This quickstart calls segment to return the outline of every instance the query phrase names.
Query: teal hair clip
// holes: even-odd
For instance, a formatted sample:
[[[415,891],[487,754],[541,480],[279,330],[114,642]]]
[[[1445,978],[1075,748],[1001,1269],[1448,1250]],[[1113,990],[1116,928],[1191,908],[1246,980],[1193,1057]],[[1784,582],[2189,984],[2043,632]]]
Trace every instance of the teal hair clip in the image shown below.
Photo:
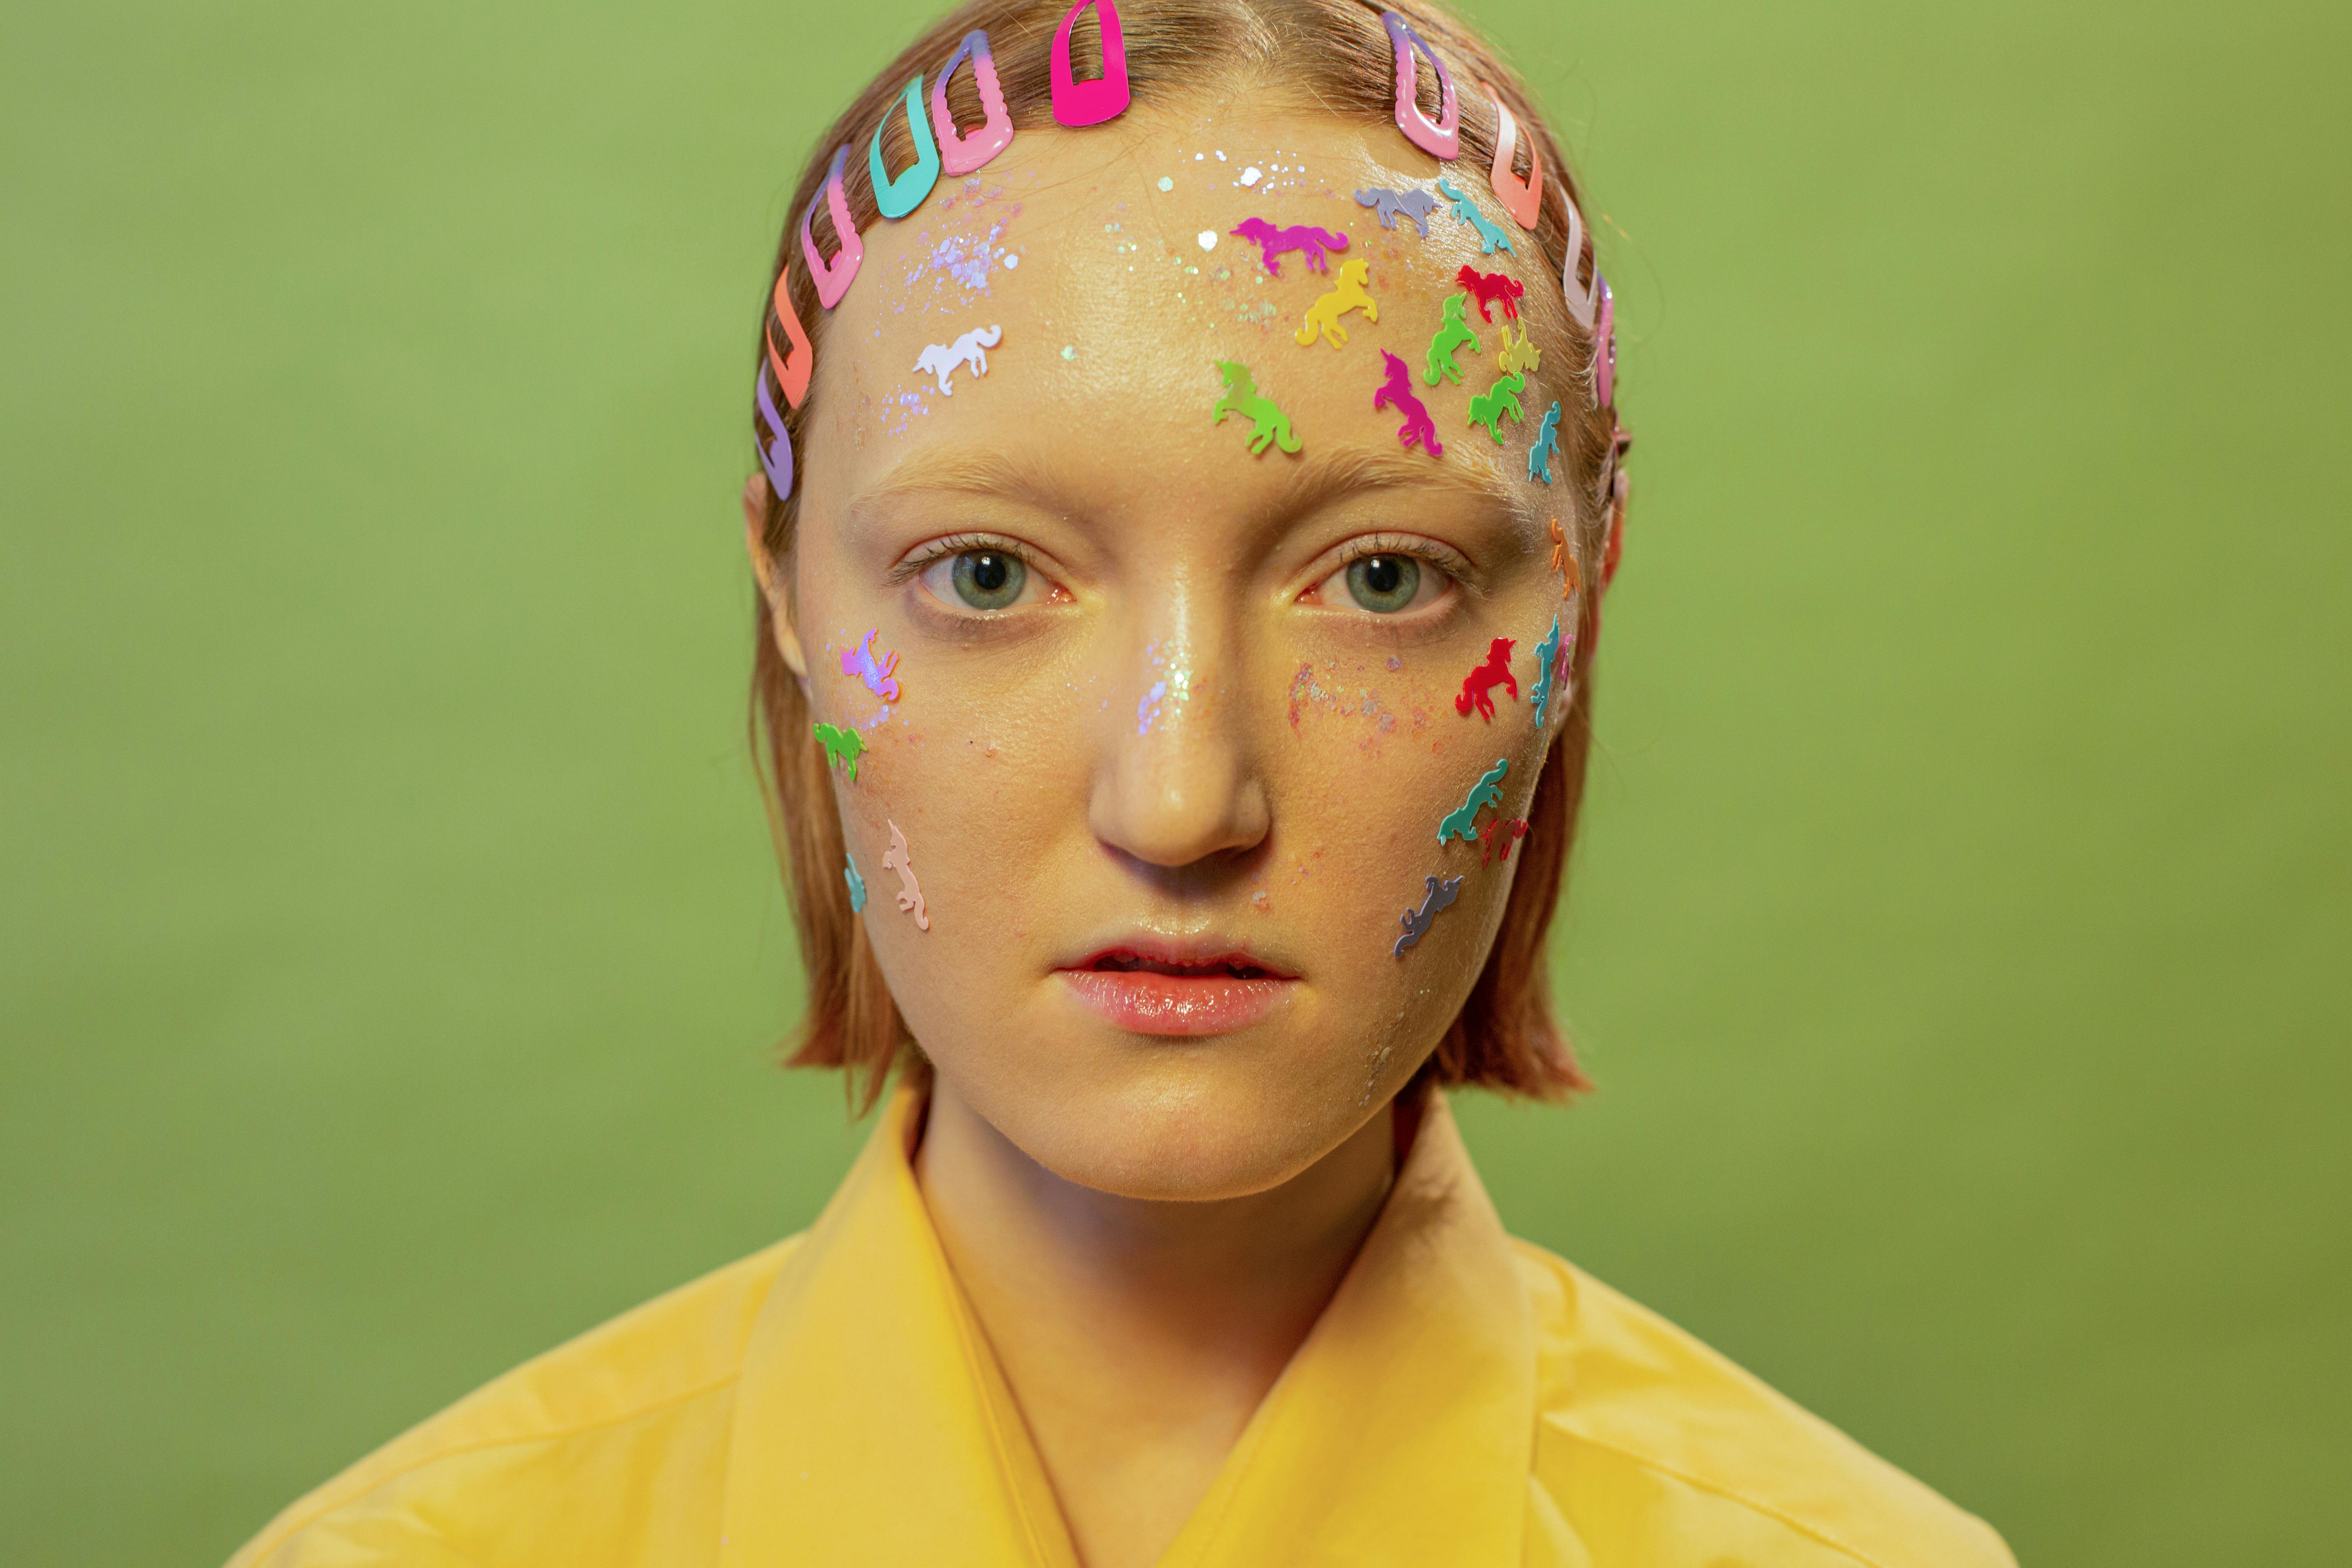
[[[877,207],[884,217],[896,220],[911,214],[929,194],[940,174],[941,160],[923,103],[923,79],[919,72],[907,86],[899,102],[916,153],[914,163],[894,179],[887,174],[881,143],[890,117],[887,107],[869,144],[869,174]]]

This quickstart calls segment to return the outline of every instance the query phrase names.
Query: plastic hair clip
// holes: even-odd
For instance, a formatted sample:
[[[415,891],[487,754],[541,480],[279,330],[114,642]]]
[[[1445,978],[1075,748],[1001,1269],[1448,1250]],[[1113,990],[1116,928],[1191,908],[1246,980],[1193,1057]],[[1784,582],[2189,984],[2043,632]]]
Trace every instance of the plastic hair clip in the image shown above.
[[[1452,161],[1459,157],[1459,106],[1452,76],[1442,59],[1399,13],[1390,9],[1381,17],[1392,43],[1395,69],[1395,115],[1398,125],[1409,140],[1441,160]],[[1438,121],[1432,122],[1417,103],[1418,71],[1413,57],[1416,52],[1428,62],[1437,79],[1440,93],[1440,111]]]
[[[1277,227],[1262,218],[1251,216],[1229,232],[1259,246],[1265,271],[1279,276],[1278,256],[1288,251],[1302,251],[1308,270],[1319,273],[1326,271],[1326,251],[1345,250],[1349,243],[1347,235],[1308,225]]]
[[[1316,300],[1294,339],[1302,347],[1311,346],[1320,335],[1336,349],[1346,343],[1348,334],[1338,319],[1350,310],[1360,310],[1368,321],[1378,322],[1378,306],[1365,287],[1370,263],[1361,259],[1344,261],[1333,289]]]
[[[1599,319],[1595,331],[1595,391],[1597,406],[1607,408],[1613,405],[1613,381],[1616,355],[1616,346],[1613,329],[1613,292],[1604,279],[1596,271],[1596,279],[1601,298]]]
[[[1498,248],[1517,254],[1508,234],[1501,226],[1493,223],[1476,206],[1473,198],[1456,190],[1442,174],[1437,181],[1439,190],[1453,205],[1454,213],[1458,221],[1470,225],[1479,237],[1482,254],[1492,255]]]
[[[933,82],[929,97],[930,115],[943,173],[951,176],[969,174],[984,166],[1007,147],[1014,137],[1014,127],[1004,100],[985,30],[975,29],[966,34]],[[967,58],[971,63],[974,82],[984,111],[984,124],[968,136],[959,134],[946,96],[950,79]]]
[[[818,722],[813,725],[814,736],[824,749],[828,765],[845,764],[849,777],[856,783],[857,776],[857,760],[866,749],[862,737],[856,731]]]
[[[761,417],[765,423],[768,434],[759,438],[758,447],[761,463],[773,495],[780,501],[790,498],[795,476],[794,461],[790,435],[768,389],[765,367],[755,371],[755,401]]]
[[[1424,377],[1425,384],[1435,387],[1441,379],[1459,384],[1463,374],[1454,356],[1465,345],[1475,353],[1481,348],[1476,334],[1466,323],[1467,293],[1457,293],[1446,298],[1442,304],[1444,323],[1433,337],[1428,349]]]
[[[1050,60],[1052,109],[1056,122],[1077,129],[1108,121],[1124,112],[1130,100],[1128,70],[1118,15],[1113,0],[1078,0],[1064,16],[1055,33]],[[1100,79],[1080,82],[1075,77],[1072,60],[1072,31],[1078,14],[1091,5],[1096,9],[1099,26],[1102,71]]]
[[[871,646],[879,633],[877,627],[869,630],[857,647],[843,650],[840,656],[840,665],[843,675],[858,678],[869,692],[886,702],[897,702],[900,688],[894,674],[899,655],[894,650],[877,664]]]
[[[1442,882],[1437,876],[1425,876],[1426,894],[1419,911],[1406,910],[1401,918],[1404,931],[1392,947],[1392,956],[1401,957],[1406,949],[1416,944],[1431,927],[1437,914],[1455,901],[1465,877],[1457,877]]]
[[[1524,416],[1517,395],[1525,384],[1524,374],[1516,374],[1497,379],[1486,392],[1474,395],[1469,402],[1468,424],[1486,426],[1496,445],[1502,445],[1505,439],[1499,429],[1499,422],[1506,418],[1523,422]]]
[[[1574,199],[1563,198],[1569,225],[1562,279],[1563,295],[1572,319],[1580,328],[1589,332],[1593,329],[1602,281],[1598,266],[1597,246],[1594,249],[1592,280],[1590,286],[1579,282],[1578,272],[1585,245],[1586,229]]]
[[[1562,411],[1560,404],[1555,400],[1543,416],[1538,436],[1529,450],[1528,463],[1528,479],[1549,484],[1554,482],[1550,462],[1557,449],[1558,431]],[[1553,521],[1555,544],[1554,569],[1558,569],[1560,552],[1557,520]]]
[[[1263,456],[1270,445],[1277,447],[1286,454],[1297,454],[1302,444],[1294,432],[1289,418],[1270,399],[1257,394],[1248,367],[1238,362],[1220,362],[1215,365],[1226,389],[1213,409],[1213,423],[1221,423],[1228,414],[1239,414],[1254,422],[1248,447],[1254,455]]]
[[[772,329],[763,333],[768,360],[788,404],[797,409],[805,398],[813,367],[813,348],[791,300],[787,268],[780,269],[772,290],[772,303],[776,322],[783,329],[791,352],[779,353]]]
[[[831,265],[826,264],[816,248],[812,226],[819,200],[813,199],[800,225],[800,240],[821,304],[829,310],[838,304],[856,275],[864,256],[863,245],[846,201],[843,174],[850,148],[845,142],[835,151],[821,198],[828,208],[840,246]]]
[[[992,325],[986,328],[975,328],[959,336],[952,343],[926,345],[912,369],[918,372],[934,374],[941,395],[952,395],[950,375],[960,365],[968,367],[974,374],[985,375],[988,368],[985,351],[1001,342],[1001,327]]]
[[[1391,353],[1382,350],[1386,378],[1372,398],[1375,410],[1387,406],[1394,407],[1405,421],[1398,432],[1401,444],[1409,447],[1419,444],[1431,457],[1442,456],[1444,450],[1432,419],[1423,403],[1410,390],[1410,372],[1406,363]]]
[[[914,163],[896,179],[888,177],[881,143],[890,113],[887,107],[869,143],[869,175],[877,207],[884,217],[896,220],[912,213],[930,193],[941,171],[941,161],[923,104],[922,77],[919,73],[906,87],[900,102],[916,154]]]
[[[1515,639],[1494,638],[1485,659],[1467,675],[1454,703],[1459,714],[1467,717],[1475,710],[1486,721],[1492,721],[1496,711],[1491,695],[1494,687],[1502,685],[1515,700],[1518,695],[1518,689],[1508,665]]]
[[[1509,324],[1507,319],[1498,348],[1497,366],[1502,373],[1523,372],[1533,373],[1539,369],[1542,351],[1532,344],[1524,325],[1516,342],[1512,337]]]
[[[1529,159],[1528,175],[1523,180],[1513,173],[1512,166],[1521,136],[1517,121],[1491,85],[1481,82],[1497,116],[1496,148],[1489,183],[1497,201],[1523,231],[1534,232],[1539,218],[1543,173],[1539,148],[1532,137],[1527,138]]]
[[[1483,867],[1488,864],[1489,849],[1499,842],[1499,851],[1496,858],[1500,863],[1507,863],[1514,842],[1527,834],[1529,825],[1525,819],[1497,817],[1488,821],[1478,832]]]
[[[1465,263],[1457,272],[1456,281],[1477,303],[1483,321],[1491,322],[1490,305],[1500,303],[1507,320],[1517,320],[1518,316],[1517,301],[1524,295],[1524,284],[1503,273],[1483,273]]]
[[[1373,209],[1382,228],[1393,228],[1396,217],[1401,214],[1413,223],[1422,239],[1428,238],[1428,218],[1434,214],[1439,205],[1435,198],[1424,191],[1416,189],[1402,193],[1384,186],[1355,191],[1355,199],[1359,205]]]
[[[910,853],[907,839],[894,821],[888,824],[892,845],[882,858],[885,870],[896,870],[900,879],[900,889],[896,897],[900,911],[913,913],[918,929],[927,932],[929,926],[924,897],[912,869]]]
[[[1462,806],[1444,818],[1438,831],[1438,841],[1442,846],[1451,837],[1457,837],[1466,843],[1474,838],[1475,816],[1480,809],[1490,806],[1499,810],[1499,784],[1507,773],[1508,763],[1507,758],[1499,760],[1473,787]]]
[[[849,890],[850,906],[854,913],[862,912],[866,901],[866,887],[855,864],[854,856],[845,855],[845,879]]]
[[[1557,612],[1549,633],[1538,644],[1535,653],[1538,668],[1530,697],[1538,727],[1544,723],[1553,688],[1555,664],[1559,652],[1562,634]]]

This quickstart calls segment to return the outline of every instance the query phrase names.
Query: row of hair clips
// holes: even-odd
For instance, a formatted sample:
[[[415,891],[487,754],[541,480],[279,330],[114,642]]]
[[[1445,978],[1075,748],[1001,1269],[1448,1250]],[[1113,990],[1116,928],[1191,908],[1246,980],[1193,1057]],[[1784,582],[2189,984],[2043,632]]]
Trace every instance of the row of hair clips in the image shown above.
[[[1014,133],[984,29],[968,32],[930,84],[927,113],[920,73],[908,82],[899,101],[916,153],[914,163],[894,178],[881,149],[888,110],[868,142],[868,173],[878,210],[886,218],[902,219],[921,205],[940,176],[973,174],[1009,147]],[[1121,26],[1115,0],[1076,0],[1057,26],[1050,58],[1052,108],[1056,122],[1075,129],[1101,123],[1122,115],[1131,98]],[[1444,60],[1401,14],[1390,9],[1381,16],[1393,48],[1396,122],[1409,141],[1444,162],[1460,158],[1460,107],[1453,75]],[[865,250],[847,202],[844,176],[851,147],[845,142],[834,154],[822,193],[810,203],[798,226],[801,249],[822,306],[830,311],[844,297],[861,267]],[[1613,300],[1595,259],[1589,283],[1578,278],[1586,241],[1585,225],[1572,198],[1562,195],[1569,228],[1562,287],[1571,314],[1582,329],[1596,335],[1596,395],[1600,406],[1609,407],[1614,388]],[[1532,232],[1539,220],[1543,176],[1540,151],[1528,137],[1528,173],[1523,179],[1513,171],[1522,136],[1517,121],[1492,87],[1481,82],[1497,119],[1490,184],[1498,201],[1521,229]],[[788,268],[781,268],[772,291],[772,322],[764,335],[768,370],[793,409],[804,401],[812,372],[812,345],[789,298]],[[789,438],[762,375],[757,377],[759,415],[768,427],[760,443],[763,467],[779,499],[790,494],[793,470]],[[968,135],[959,132],[947,101],[947,84],[968,58],[983,110],[983,124]],[[1097,10],[1102,73],[1093,79],[1078,80],[1072,57],[1074,25],[1089,6]],[[1420,60],[1427,61],[1438,87],[1439,114],[1433,121],[1418,104]],[[820,203],[826,207],[836,237],[835,254],[828,263],[817,247],[813,226]]]

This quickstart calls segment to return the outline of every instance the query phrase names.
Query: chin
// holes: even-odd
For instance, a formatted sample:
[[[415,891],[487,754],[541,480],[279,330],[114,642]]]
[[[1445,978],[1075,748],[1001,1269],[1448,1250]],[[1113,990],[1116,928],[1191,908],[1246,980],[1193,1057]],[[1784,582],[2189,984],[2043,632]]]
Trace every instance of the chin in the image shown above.
[[[974,1103],[997,1129],[1034,1161],[1066,1181],[1120,1196],[1161,1201],[1202,1202],[1247,1196],[1283,1184],[1339,1147],[1379,1108],[1365,1097],[1360,1075],[1334,1073],[1296,1049],[1297,1042],[1263,1038],[1257,1030],[1183,1044],[1152,1041],[1140,1061],[1130,1058],[1102,1072],[1062,1075],[1062,1081],[1007,1092],[1004,1085]]]

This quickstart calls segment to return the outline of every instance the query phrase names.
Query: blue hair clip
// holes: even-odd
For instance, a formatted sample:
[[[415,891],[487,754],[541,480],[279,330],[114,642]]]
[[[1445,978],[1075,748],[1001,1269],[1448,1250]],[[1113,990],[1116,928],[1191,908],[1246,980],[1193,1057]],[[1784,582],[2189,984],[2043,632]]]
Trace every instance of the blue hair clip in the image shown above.
[[[884,218],[899,219],[912,213],[930,193],[941,171],[940,157],[923,103],[923,81],[919,72],[906,87],[900,103],[916,152],[915,162],[895,180],[887,175],[881,144],[890,111],[886,109],[869,144],[869,174],[877,206]]]

